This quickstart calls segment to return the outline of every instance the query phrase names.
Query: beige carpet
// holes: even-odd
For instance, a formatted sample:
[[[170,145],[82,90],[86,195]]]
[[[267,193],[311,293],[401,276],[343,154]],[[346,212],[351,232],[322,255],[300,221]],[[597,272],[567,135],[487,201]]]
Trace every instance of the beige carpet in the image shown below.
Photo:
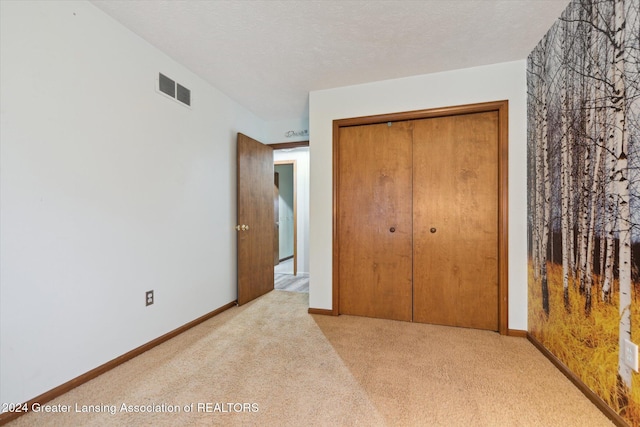
[[[335,317],[307,315],[308,294],[275,291],[251,303],[229,310],[49,403],[54,406],[69,405],[72,413],[30,413],[7,425],[12,426],[172,426],[176,425],[357,426],[605,426],[611,424],[572,384],[525,339],[505,337],[489,332],[345,316]],[[116,413],[75,413],[76,405],[96,405],[108,410],[113,406]],[[154,413],[122,412],[122,404],[146,409],[148,405],[158,405]],[[168,406],[178,406],[178,413],[168,412]],[[183,409],[192,405],[193,411],[188,413]]]

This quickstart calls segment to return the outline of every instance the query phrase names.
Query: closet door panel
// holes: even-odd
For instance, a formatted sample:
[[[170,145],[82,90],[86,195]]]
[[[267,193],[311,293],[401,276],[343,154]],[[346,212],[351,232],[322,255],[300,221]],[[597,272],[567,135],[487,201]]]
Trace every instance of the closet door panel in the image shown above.
[[[497,111],[416,120],[414,124],[413,169],[413,202],[414,250],[413,254],[414,308],[414,321],[493,330],[498,330],[498,121]]]
[[[379,124],[340,128],[338,197],[339,245],[340,264],[339,269],[340,292],[339,313],[408,321],[412,320],[412,148],[411,122],[396,122],[391,125]]]

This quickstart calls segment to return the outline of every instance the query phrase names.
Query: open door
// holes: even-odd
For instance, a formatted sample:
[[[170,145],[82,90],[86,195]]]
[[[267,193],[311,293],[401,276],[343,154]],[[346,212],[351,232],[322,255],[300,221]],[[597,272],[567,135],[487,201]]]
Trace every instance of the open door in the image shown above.
[[[238,133],[237,142],[237,234],[238,304],[242,305],[274,289],[273,251],[274,231],[273,182],[274,178],[273,149],[245,135]]]

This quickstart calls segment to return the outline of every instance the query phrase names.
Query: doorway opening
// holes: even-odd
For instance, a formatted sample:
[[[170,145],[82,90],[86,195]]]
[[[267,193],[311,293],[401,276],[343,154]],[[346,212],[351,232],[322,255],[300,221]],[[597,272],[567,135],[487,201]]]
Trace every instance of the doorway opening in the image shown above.
[[[276,229],[274,249],[278,253],[275,257],[276,271],[285,274],[297,275],[297,190],[296,186],[297,170],[295,160],[274,161],[275,180],[274,205],[275,213]]]
[[[292,143],[270,144],[274,151],[274,212],[275,216],[274,269],[275,289],[288,291],[308,293],[309,285],[308,262],[308,216],[309,156],[308,141]]]

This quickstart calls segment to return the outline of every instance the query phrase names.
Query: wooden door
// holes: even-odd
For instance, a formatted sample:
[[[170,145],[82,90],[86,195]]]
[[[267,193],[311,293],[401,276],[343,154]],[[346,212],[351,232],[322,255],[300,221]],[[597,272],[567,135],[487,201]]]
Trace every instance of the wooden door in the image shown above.
[[[398,122],[391,124],[378,124],[340,128],[339,163],[339,181],[337,195],[340,208],[338,215],[339,241],[340,313],[410,321],[412,317],[412,204],[411,200],[412,162],[411,124],[407,122]]]
[[[242,305],[274,289],[273,243],[274,235],[273,183],[274,176],[273,157],[273,149],[238,132],[237,143],[237,217],[238,221],[237,232],[238,304]]]
[[[413,218],[414,246],[413,261],[414,295],[413,305],[414,321],[491,330],[498,330],[498,113],[493,111],[480,113],[422,119],[414,122],[413,145]]]

